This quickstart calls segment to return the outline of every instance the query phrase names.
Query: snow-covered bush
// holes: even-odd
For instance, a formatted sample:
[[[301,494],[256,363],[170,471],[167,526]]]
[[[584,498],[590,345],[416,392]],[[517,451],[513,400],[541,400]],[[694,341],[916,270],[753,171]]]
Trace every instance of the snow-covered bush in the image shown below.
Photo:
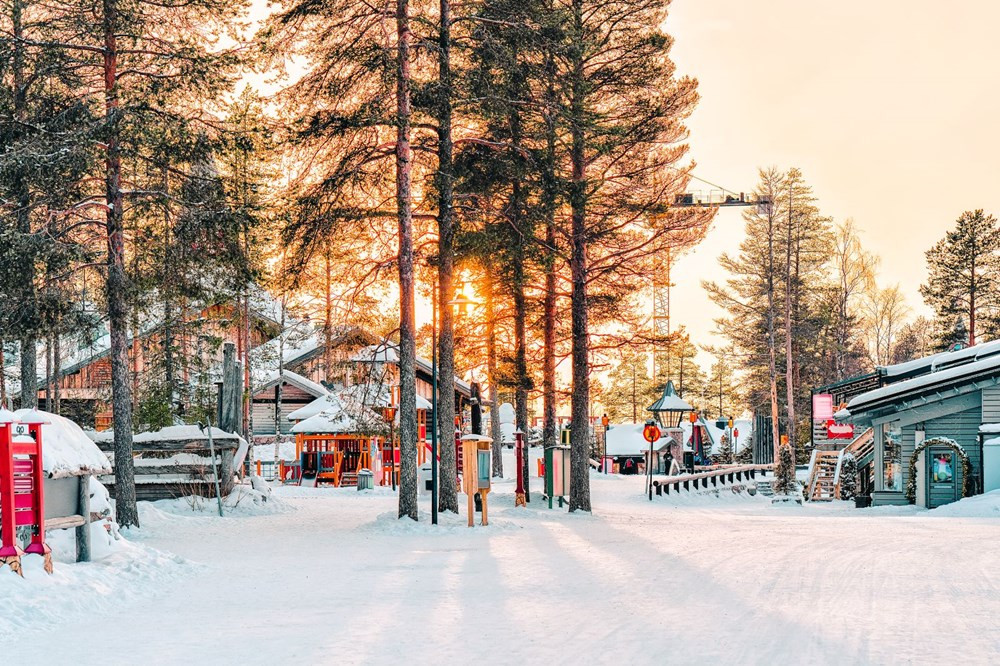
[[[858,490],[858,472],[857,461],[854,455],[850,453],[845,453],[841,463],[840,478],[839,477],[840,491],[840,498],[844,500],[852,500],[857,496]]]
[[[789,495],[794,493],[797,487],[795,473],[794,454],[790,445],[785,444],[780,447],[779,452],[779,456],[774,473],[774,479],[772,487],[776,495]]]
[[[752,464],[753,460],[754,437],[752,434],[745,442],[743,447],[737,454],[735,459],[737,464]]]

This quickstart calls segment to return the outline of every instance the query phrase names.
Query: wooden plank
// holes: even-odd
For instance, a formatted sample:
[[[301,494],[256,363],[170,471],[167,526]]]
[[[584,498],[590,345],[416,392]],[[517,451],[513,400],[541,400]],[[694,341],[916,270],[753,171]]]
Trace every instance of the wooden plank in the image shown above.
[[[84,476],[79,478],[79,511],[83,521],[76,529],[76,562],[89,562],[91,559],[91,535],[90,524],[91,518],[90,495],[90,476]]]
[[[75,528],[85,524],[85,518],[81,515],[75,515],[73,516],[69,516],[45,520],[45,525],[46,531],[58,529],[64,529]]]
[[[209,444],[207,439],[195,439],[191,440],[171,440],[144,442],[135,442],[132,450],[136,453],[149,452],[204,452],[207,456],[209,452]],[[234,450],[238,448],[239,440],[232,436],[221,438],[216,438],[214,442],[216,450]],[[98,442],[98,447],[104,452],[108,453],[113,452],[113,442]]]

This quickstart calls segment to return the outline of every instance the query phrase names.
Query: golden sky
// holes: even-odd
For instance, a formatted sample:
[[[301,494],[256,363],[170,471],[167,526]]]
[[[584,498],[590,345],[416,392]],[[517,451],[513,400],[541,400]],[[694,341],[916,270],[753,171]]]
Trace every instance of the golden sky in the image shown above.
[[[953,0],[947,3],[924,0],[754,0],[674,0],[665,29],[676,39],[673,55],[680,71],[700,80],[701,102],[690,121],[692,156],[698,164],[697,175],[736,191],[752,189],[758,166],[799,167],[813,187],[822,210],[839,221],[852,216],[861,229],[867,248],[881,258],[881,283],[900,283],[912,309],[925,312],[917,289],[925,274],[924,253],[966,209],[982,208],[1000,217],[1000,53],[1000,0]],[[714,328],[715,307],[706,308],[700,279],[723,279],[714,259],[723,251],[735,251],[743,234],[739,209],[721,211],[710,234],[700,247],[677,263],[674,295],[675,320],[701,338]]]

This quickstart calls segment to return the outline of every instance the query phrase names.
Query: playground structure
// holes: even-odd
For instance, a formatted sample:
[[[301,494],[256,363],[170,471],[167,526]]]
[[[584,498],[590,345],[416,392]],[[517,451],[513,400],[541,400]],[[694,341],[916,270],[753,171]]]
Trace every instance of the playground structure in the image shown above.
[[[310,486],[326,484],[336,487],[357,485],[359,472],[367,469],[377,476],[381,486],[397,485],[399,478],[400,454],[395,435],[395,421],[398,409],[389,390],[358,392],[356,387],[350,387],[338,393],[322,396],[303,408],[289,414],[288,418],[297,422],[292,428],[296,445],[295,461],[279,463],[278,477],[282,482]],[[425,463],[430,452],[426,441],[427,419],[430,403],[418,395],[417,404],[418,436],[418,465]]]

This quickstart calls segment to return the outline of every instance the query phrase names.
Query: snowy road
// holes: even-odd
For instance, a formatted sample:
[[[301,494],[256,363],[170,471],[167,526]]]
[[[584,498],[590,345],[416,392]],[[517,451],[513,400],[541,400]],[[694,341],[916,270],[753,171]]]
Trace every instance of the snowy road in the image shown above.
[[[448,517],[445,527],[400,523],[393,518],[395,499],[387,493],[285,488],[276,491],[282,513],[219,517],[179,515],[183,508],[144,506],[140,546],[178,554],[188,564],[157,556],[166,575],[149,575],[149,563],[121,574],[130,588],[96,614],[70,610],[23,625],[6,625],[24,637],[6,644],[0,618],[2,663],[91,664],[294,664],[480,662],[493,664],[650,663],[850,664],[885,663],[998,663],[1000,635],[995,628],[1000,612],[1000,519],[942,517],[912,509],[854,511],[842,506],[773,507],[758,498],[723,496],[671,503],[661,498],[650,505],[641,495],[641,479],[602,478],[594,482],[595,516],[544,510],[537,499],[528,510],[514,510],[508,481],[491,502],[491,527],[468,530],[462,517]],[[41,585],[51,604],[60,604],[59,587]],[[106,572],[107,562],[64,568]],[[3,595],[9,572],[0,572],[0,611],[5,610]],[[28,586],[44,575],[28,571]]]

